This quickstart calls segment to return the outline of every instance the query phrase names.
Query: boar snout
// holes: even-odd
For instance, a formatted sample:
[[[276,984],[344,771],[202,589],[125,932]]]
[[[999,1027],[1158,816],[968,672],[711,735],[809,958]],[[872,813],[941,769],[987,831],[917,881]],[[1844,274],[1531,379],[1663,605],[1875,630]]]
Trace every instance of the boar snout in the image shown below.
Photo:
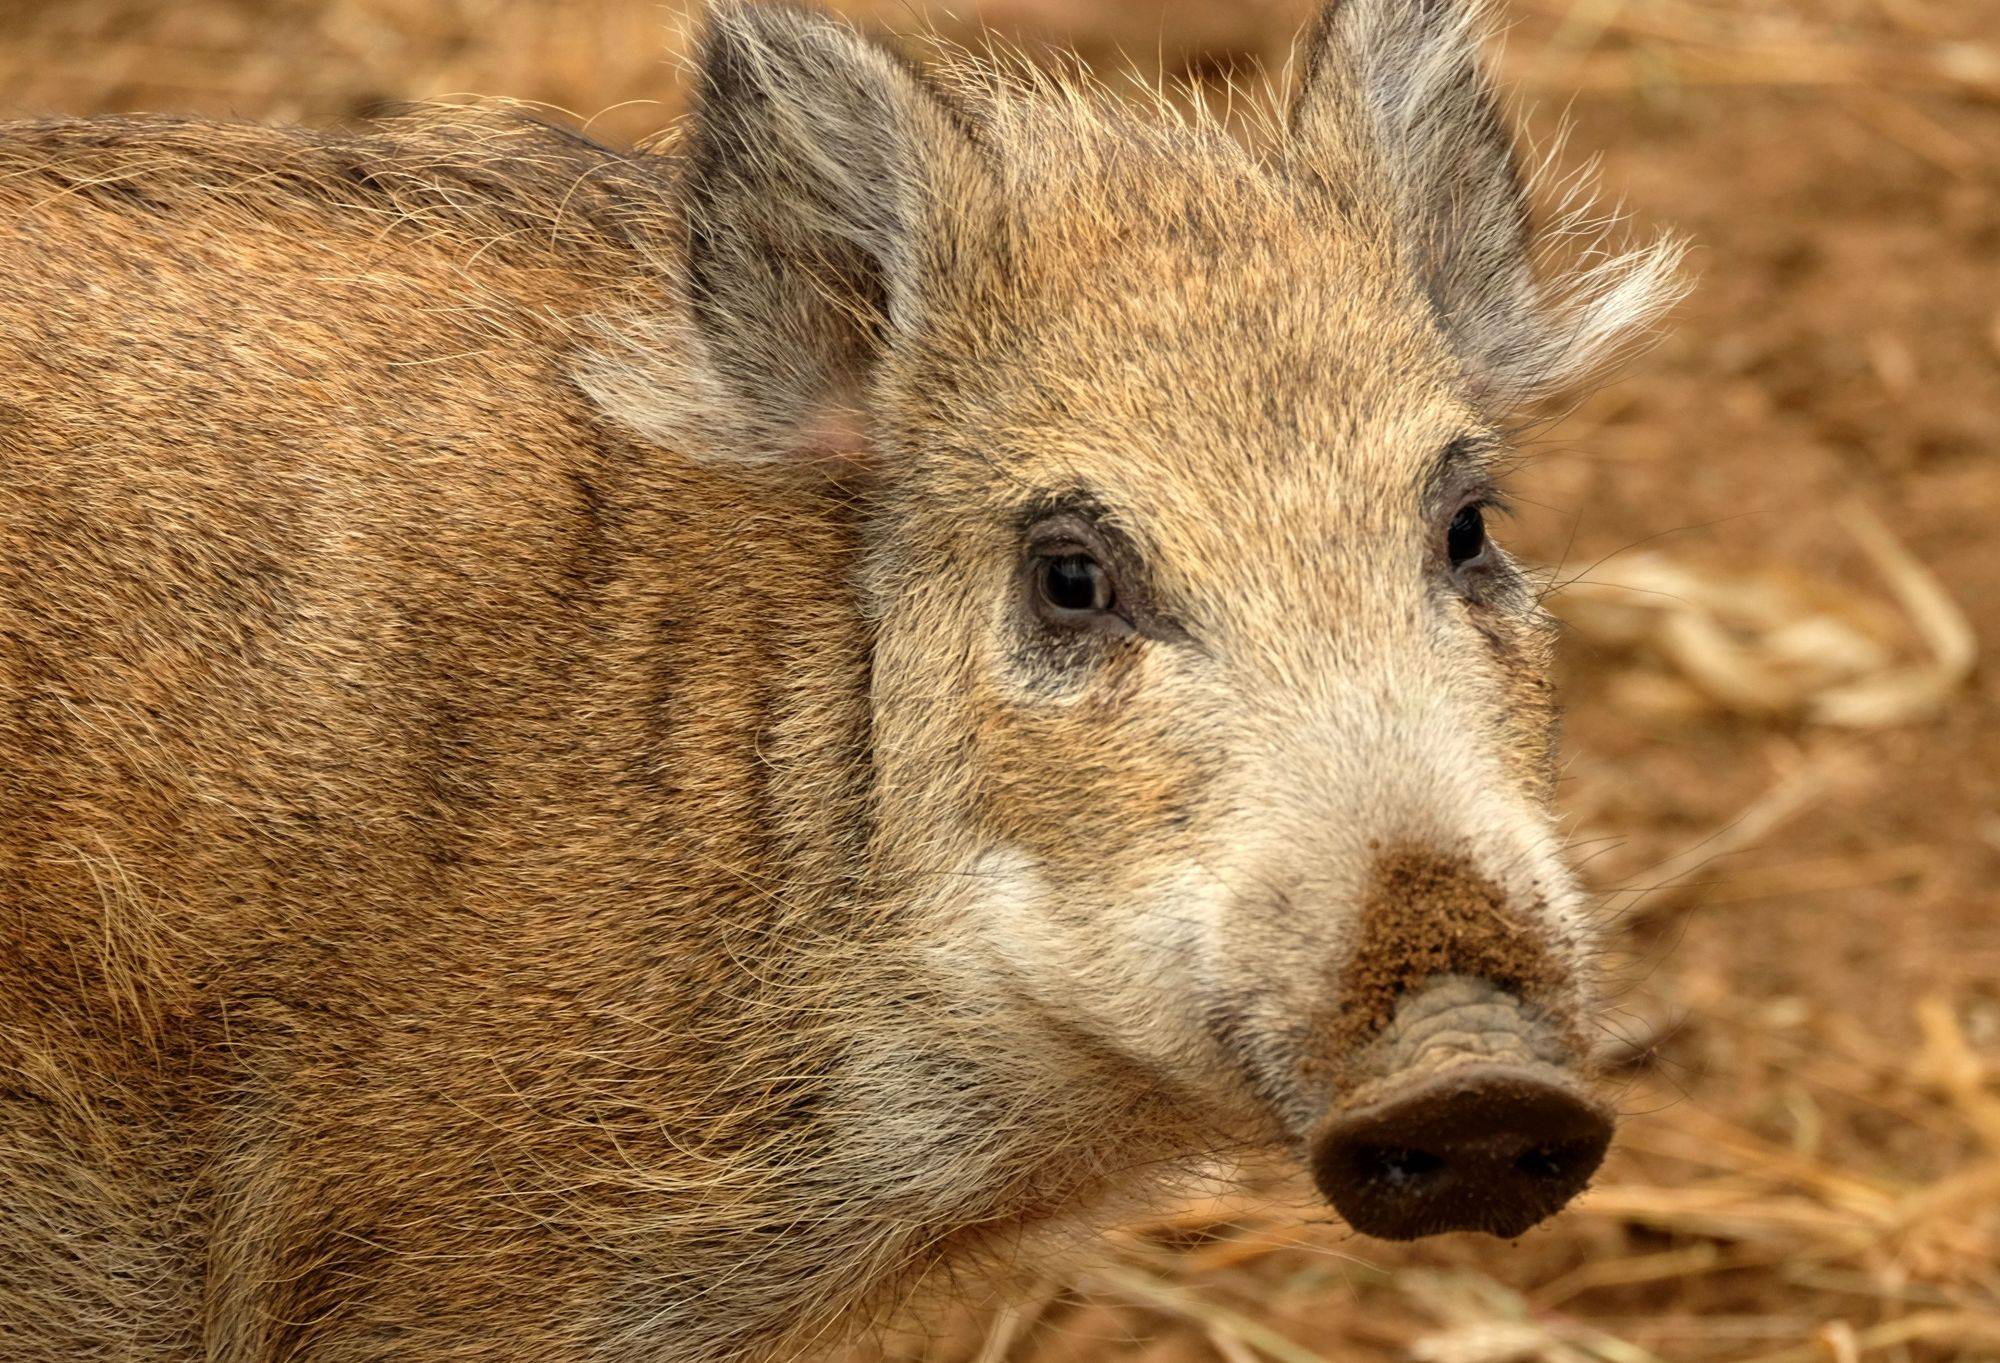
[[[1370,1047],[1369,1068],[1377,1075],[1354,1091],[1315,1135],[1310,1154],[1315,1181],[1354,1229],[1385,1239],[1412,1239],[1451,1230],[1515,1237],[1561,1209],[1586,1186],[1604,1156],[1613,1130],[1609,1110],[1565,1063],[1548,1022],[1514,996],[1483,980],[1449,975],[1405,998],[1390,1029]]]
[[[1323,1193],[1354,1229],[1385,1239],[1410,1239],[1450,1231],[1480,1231],[1503,1237],[1517,1236],[1561,1209],[1586,1186],[1608,1147],[1612,1124],[1600,1107],[1551,1075],[1526,1067],[1477,1066],[1460,1069],[1358,1110],[1346,1112],[1322,1131],[1314,1156],[1314,1175]]]

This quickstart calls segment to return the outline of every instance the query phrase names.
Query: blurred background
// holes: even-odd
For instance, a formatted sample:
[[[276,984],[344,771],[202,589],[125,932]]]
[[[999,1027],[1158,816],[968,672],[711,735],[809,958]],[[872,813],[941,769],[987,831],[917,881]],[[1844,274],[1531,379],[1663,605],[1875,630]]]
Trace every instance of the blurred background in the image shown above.
[[[1510,543],[1544,566],[1568,629],[1566,813],[1585,872],[1616,918],[1605,1048],[1623,1077],[1627,1122],[1599,1187],[1555,1223],[1505,1246],[1463,1237],[1400,1248],[1352,1236],[1281,1171],[1119,1235],[1106,1262],[1035,1283],[1017,1305],[967,1302],[867,1343],[860,1355],[934,1363],[1427,1361],[1431,1363],[2000,1360],[2000,672],[1978,650],[2000,637],[2000,0],[1500,0],[1497,60],[1534,146],[1571,124],[1562,172],[1601,152],[1603,182],[1645,231],[1669,225],[1695,240],[1699,287],[1656,350],[1595,396],[1552,413],[1527,438]],[[631,0],[8,0],[0,6],[0,117],[163,110],[263,120],[345,121],[409,99],[476,93],[550,102],[610,141],[643,140],[676,117],[691,6]],[[888,32],[971,39],[984,25],[1040,54],[1071,45],[1097,70],[1189,82],[1197,99],[1278,77],[1314,0],[845,0],[836,7]]]

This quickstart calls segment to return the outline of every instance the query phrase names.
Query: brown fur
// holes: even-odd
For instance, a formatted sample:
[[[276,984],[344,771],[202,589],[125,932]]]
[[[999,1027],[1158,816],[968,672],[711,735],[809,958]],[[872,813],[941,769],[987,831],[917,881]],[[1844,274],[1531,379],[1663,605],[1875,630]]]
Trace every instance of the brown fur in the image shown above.
[[[1470,599],[1440,575],[1436,536],[1480,460],[1431,476],[1438,449],[1544,383],[1600,315],[1513,272],[1504,304],[1469,283],[1367,102],[1340,118],[1308,87],[1287,146],[1260,160],[1206,126],[1170,128],[957,72],[947,95],[841,28],[786,10],[729,10],[714,20],[699,119],[678,152],[626,156],[508,114],[434,113],[351,136],[134,119],[0,129],[0,1226],[0,1334],[14,1359],[742,1359],[812,1341],[926,1272],[990,1257],[1069,1214],[1151,1194],[1163,1168],[1234,1142],[1298,1141],[1326,1110],[1306,1021],[1327,1009],[1331,942],[1429,942],[1426,910],[1457,895],[1548,919],[1533,970],[1502,953],[1400,951],[1363,992],[1372,1019],[1433,960],[1541,978],[1579,969],[1585,941],[1547,834],[1545,626],[1509,563]],[[1082,489],[1131,543],[1176,633],[1054,643],[1019,620],[1022,518]],[[1481,878],[1365,897],[1368,841],[1448,848]],[[1430,98],[1490,100],[1463,52]]]

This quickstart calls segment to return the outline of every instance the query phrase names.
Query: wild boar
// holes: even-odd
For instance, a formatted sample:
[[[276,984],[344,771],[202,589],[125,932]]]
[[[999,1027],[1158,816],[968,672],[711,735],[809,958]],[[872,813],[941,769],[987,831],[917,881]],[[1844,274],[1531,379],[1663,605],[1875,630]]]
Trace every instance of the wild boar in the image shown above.
[[[1586,1186],[1612,1116],[1590,1064],[1593,929],[1551,816],[1551,635],[1533,581],[1486,533],[1516,414],[1647,328],[1678,287],[1670,241],[1538,272],[1522,181],[1465,11],[1439,0],[1343,0],[1318,25],[1291,105],[1263,143],[950,60],[927,76],[835,21],[781,6],[724,6],[707,22],[691,122],[663,149],[623,153],[510,112],[434,112],[350,134],[143,119],[19,124],[0,133],[0,1321],[10,1360],[745,1360],[805,1348],[934,1274],[994,1262],[1140,1206],[1190,1163],[1253,1146],[1294,1149],[1355,1228],[1381,1236],[1525,1231]]]

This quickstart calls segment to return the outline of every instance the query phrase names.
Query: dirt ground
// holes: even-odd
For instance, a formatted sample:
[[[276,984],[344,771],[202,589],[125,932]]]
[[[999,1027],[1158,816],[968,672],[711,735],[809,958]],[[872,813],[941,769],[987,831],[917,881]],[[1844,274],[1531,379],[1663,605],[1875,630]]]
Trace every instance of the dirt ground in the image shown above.
[[[1699,287],[1651,356],[1526,441],[1512,543],[1547,566],[1570,636],[1567,806],[1578,851],[1618,927],[1605,1045],[1629,1080],[1620,1142],[1596,1190],[1558,1221],[1508,1245],[1457,1237],[1404,1249],[1352,1236],[1281,1174],[1122,1235],[1111,1258],[998,1310],[974,1303],[872,1348],[911,1363],[1427,1360],[1439,1363],[2000,1359],[2000,669],[1978,657],[2000,618],[2000,0],[1510,0],[1502,67],[1540,143],[1569,117],[1565,170],[1602,151],[1604,182],[1644,231],[1670,225],[1695,241]],[[672,117],[686,21],[652,0],[14,0],[0,7],[0,116],[158,109],[320,122],[362,115],[392,100],[470,92],[540,99],[591,116],[600,135],[638,139]],[[932,26],[959,37],[978,19],[1027,44],[1075,43],[1093,63],[1254,84],[1259,62],[1281,62],[1309,5],[1289,0],[957,0],[949,14],[916,0],[858,0],[843,8],[905,33]]]

